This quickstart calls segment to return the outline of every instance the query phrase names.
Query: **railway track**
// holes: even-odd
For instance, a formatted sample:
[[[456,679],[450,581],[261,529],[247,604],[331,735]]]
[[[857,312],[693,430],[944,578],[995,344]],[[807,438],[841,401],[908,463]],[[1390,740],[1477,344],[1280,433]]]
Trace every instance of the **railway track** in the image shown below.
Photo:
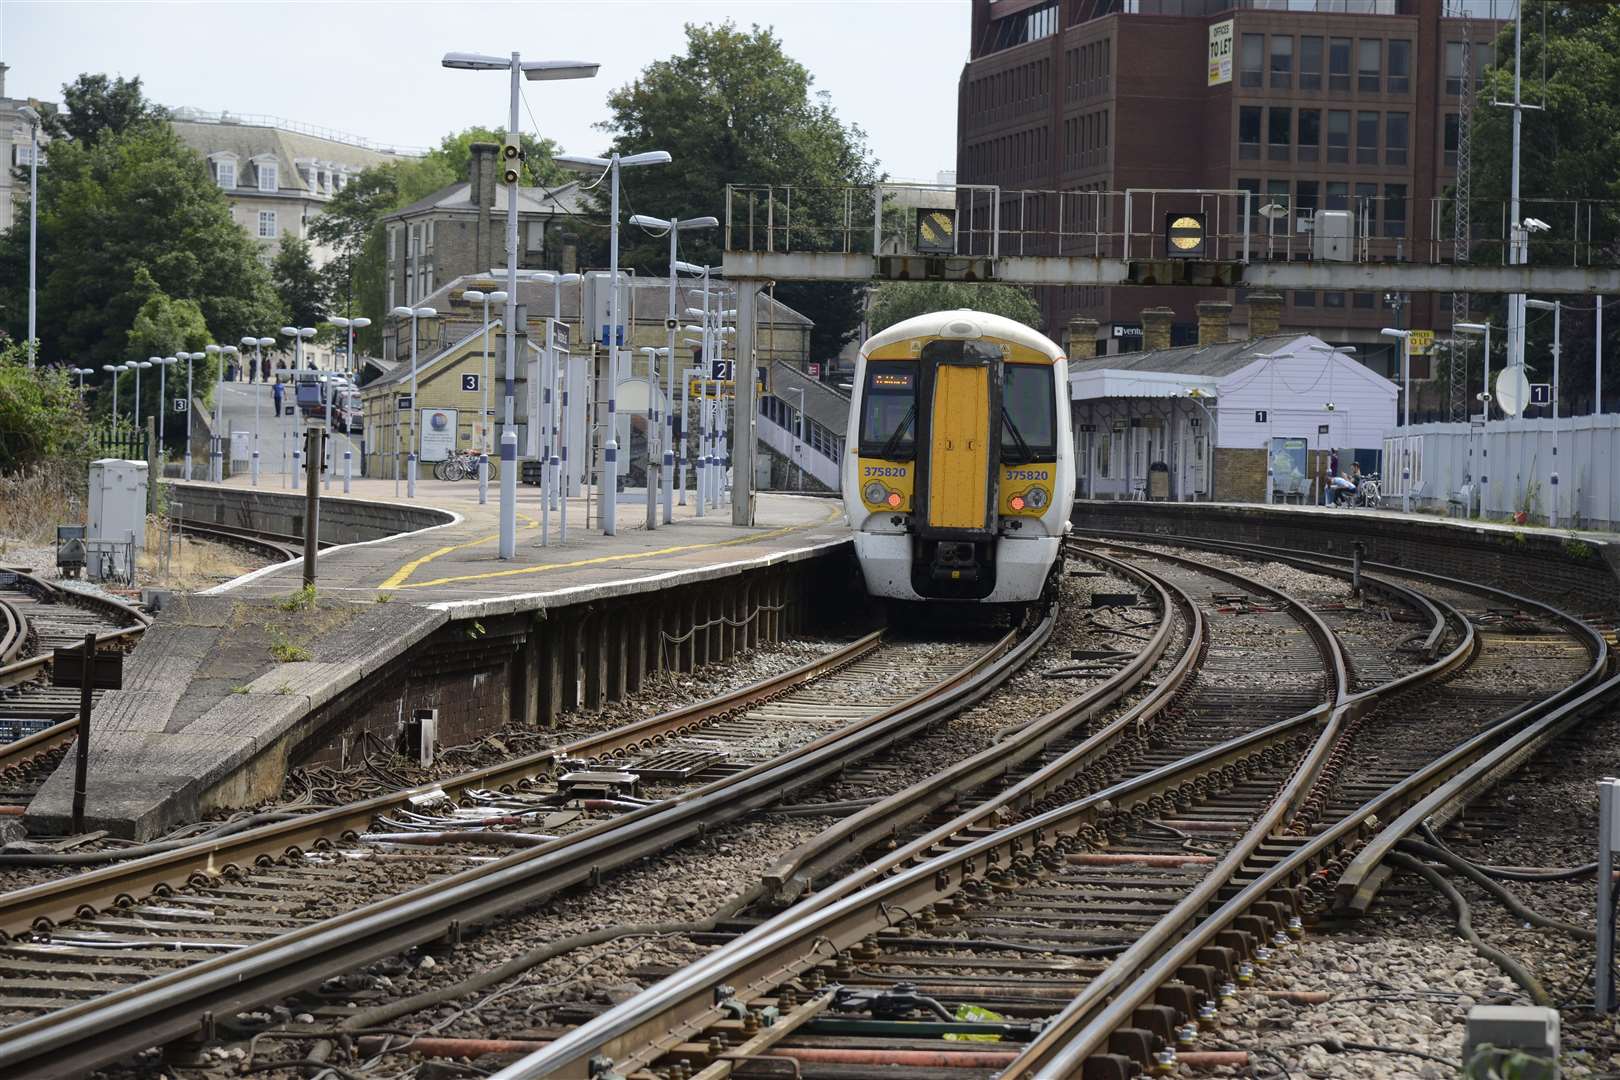
[[[939,646],[879,646],[875,635],[813,665],[721,699],[431,786],[207,841],[0,897],[0,926],[16,937],[0,946],[0,1006],[18,1022],[0,1031],[0,1070],[9,1076],[52,1075],[95,1067],[142,1048],[199,1033],[199,1025],[370,962],[485,922],[707,831],[831,776],[979,700],[1033,655],[1052,630],[1051,613],[1029,634],[942,653]],[[514,855],[490,855],[492,841],[524,845]],[[654,783],[632,795],[638,766]],[[929,648],[925,664],[907,648]]]
[[[1601,639],[1578,621],[1518,597],[1424,578],[1425,593],[1413,606],[1429,625],[1414,643],[1423,661],[1371,688],[1342,687],[1330,705],[1234,738],[1002,828],[981,828],[859,874],[717,948],[713,953],[553,1042],[500,1074],[503,1078],[654,1072],[719,1078],[754,1058],[791,1058],[803,1072],[882,1066],[885,1077],[968,1064],[1014,1076],[1130,1076],[1141,1066],[1165,1065],[1237,980],[1247,980],[1300,925],[1305,882],[1335,878],[1369,823],[1441,795],[1469,771],[1489,768],[1480,748],[1508,748],[1531,726],[1591,703],[1608,659]],[[1554,681],[1538,693],[1480,694],[1466,680],[1524,662],[1524,620],[1508,619],[1502,635],[1479,630],[1457,591],[1534,617],[1549,639],[1526,683]],[[1389,724],[1413,704],[1425,707],[1427,742],[1389,744]],[[1378,741],[1383,758],[1351,768],[1346,753],[1357,738]],[[1366,586],[1414,596],[1406,574],[1364,577]],[[1004,1045],[941,1039],[947,1030],[959,1039],[990,1038]],[[1373,783],[1378,792],[1341,812]],[[1392,781],[1389,774],[1414,764],[1417,770]],[[1352,667],[1380,658],[1351,656]]]
[[[76,737],[79,691],[50,686],[51,655],[56,648],[82,645],[87,633],[95,632],[99,643],[131,644],[151,621],[146,615],[121,602],[60,587],[27,572],[0,570],[0,807],[24,806]]]

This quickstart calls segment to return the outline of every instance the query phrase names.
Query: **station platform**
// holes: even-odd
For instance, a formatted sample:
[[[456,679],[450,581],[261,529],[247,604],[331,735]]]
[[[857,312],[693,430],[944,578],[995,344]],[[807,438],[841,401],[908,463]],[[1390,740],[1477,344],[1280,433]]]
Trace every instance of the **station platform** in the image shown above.
[[[852,539],[837,500],[770,493],[757,495],[755,526],[733,526],[728,503],[698,518],[692,499],[670,525],[647,531],[645,492],[630,492],[620,502],[616,537],[585,527],[586,501],[570,500],[566,542],[554,511],[547,546],[537,491],[520,487],[516,559],[498,558],[498,489],[480,506],[476,484],[420,481],[416,500],[393,500],[393,481],[354,481],[349,496],[323,494],[322,536],[339,541],[319,555],[315,603],[301,606],[302,561],[275,564],[200,594],[172,597],[126,662],[124,689],[108,692],[98,705],[90,742],[87,826],[142,841],[211,809],[252,804],[278,791],[290,766],[323,753],[340,758],[367,732],[389,741],[415,707],[436,708],[442,742],[464,741],[511,723],[543,723],[559,713],[622,699],[657,669],[694,667],[789,633],[798,598],[814,590],[813,573],[826,573]],[[223,484],[172,483],[169,494],[193,520],[242,525],[263,516],[278,534],[292,532],[304,505],[301,491],[251,485],[243,478]],[[26,813],[31,832],[62,832],[70,821],[73,780],[71,760],[44,783]]]

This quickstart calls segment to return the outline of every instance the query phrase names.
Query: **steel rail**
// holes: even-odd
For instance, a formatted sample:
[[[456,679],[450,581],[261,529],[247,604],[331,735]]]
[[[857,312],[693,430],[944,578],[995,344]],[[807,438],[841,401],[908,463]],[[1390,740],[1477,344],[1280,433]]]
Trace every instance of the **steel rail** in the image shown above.
[[[333,837],[364,831],[377,816],[440,792],[453,799],[475,790],[513,790],[553,771],[563,760],[595,757],[651,747],[666,738],[687,734],[708,722],[756,706],[805,683],[850,665],[878,648],[882,634],[879,630],[796,668],[713,698],[530,754],[464,772],[454,777],[367,799],[21,889],[0,895],[0,939],[32,930],[42,931],[88,910],[132,903],[135,897],[181,885],[194,873],[226,874],[289,854],[324,847]],[[44,740],[47,736],[74,737],[75,721],[32,735],[29,740]],[[11,764],[1,753],[0,764]]]
[[[961,795],[1006,774],[1129,694],[1157,665],[1173,638],[1172,609],[1180,612],[1188,627],[1188,645],[1174,667],[1145,701],[1086,740],[1077,751],[1064,756],[1064,777],[1088,766],[1133,726],[1156,714],[1188,677],[1203,649],[1205,628],[1202,611],[1184,591],[1142,570],[1108,557],[1087,555],[1155,591],[1162,616],[1152,637],[1126,665],[1107,679],[1017,730],[1011,737],[960,760],[906,788],[844,818],[790,852],[763,873],[763,880],[780,904],[790,902],[808,891],[814,881],[867,847],[898,835],[899,830],[955,801]],[[1038,798],[1027,779],[1004,796],[981,802],[967,818],[959,817],[949,826],[956,832],[976,824],[1024,796]],[[868,873],[893,865],[900,852],[868,865]],[[1049,765],[1036,773],[1056,784],[1057,771]],[[908,856],[918,849],[914,843],[902,849]]]
[[[696,1034],[722,1015],[715,988],[727,985],[744,1002],[821,961],[821,944],[838,951],[901,919],[955,893],[976,870],[1008,862],[1063,830],[1076,833],[1128,799],[1136,803],[1178,788],[1189,780],[1297,739],[1318,725],[1348,694],[1348,670],[1339,640],[1315,612],[1280,592],[1239,573],[1152,551],[1151,558],[1183,564],[1286,601],[1319,646],[1332,681],[1331,700],[1300,714],[1112,786],[1106,790],[981,837],[972,837],[929,858],[928,854],[981,820],[974,810],[874,864],[861,869],[499,1073],[502,1080],[526,1080],[546,1076],[586,1078],[591,1057],[607,1056],[622,1075],[651,1064],[668,1048]]]
[[[0,598],[0,668],[15,662],[18,658],[26,642],[27,634],[27,623],[19,610],[4,598]]]
[[[67,589],[54,585],[26,572],[11,571],[24,588],[42,600],[53,603],[65,603],[94,611],[125,623],[120,628],[96,635],[98,645],[123,641],[139,635],[152,623],[151,617],[131,606],[113,599]],[[51,664],[51,653],[43,653],[32,657],[14,660],[0,667],[0,686],[10,686],[36,678]]]
[[[1204,880],[1213,889],[1199,888],[1206,902],[1194,906],[1192,895],[1109,967],[1118,976],[1096,980],[1060,1013],[1001,1075],[1007,1078],[1031,1076],[1044,1080],[1079,1076],[1086,1058],[1105,1050],[1113,1031],[1128,1024],[1135,1010],[1151,999],[1156,990],[1250,908],[1279,885],[1294,878],[1321,859],[1328,850],[1354,838],[1367,821],[1381,818],[1419,795],[1470,754],[1464,748],[1488,745],[1548,712],[1560,712],[1597,700],[1603,687],[1592,688],[1608,663],[1607,647],[1601,636],[1580,620],[1542,604],[1491,587],[1375,563],[1374,569],[1410,574],[1476,592],[1491,592],[1553,615],[1584,639],[1594,658],[1591,668],[1568,687],[1519,711],[1466,742],[1440,760],[1382,792],[1311,839],[1201,918],[1202,908],[1233,880],[1245,861],[1237,858],[1238,849],[1221,861]],[[1303,764],[1269,811],[1247,834],[1241,847],[1257,848],[1283,822],[1283,811],[1302,802],[1309,771]],[[1431,666],[1457,670],[1475,653],[1477,637],[1469,625],[1468,639],[1459,643],[1446,660]],[[1166,951],[1164,927],[1179,916],[1181,921],[1197,919]],[[1353,706],[1347,702],[1318,742],[1337,737],[1342,717]],[[1255,547],[1251,550],[1270,558],[1269,549]]]
[[[934,688],[837,737],[824,739],[678,798],[629,813],[609,825],[517,853],[341,915],[0,1031],[0,1072],[9,1077],[51,1077],[93,1069],[145,1048],[197,1033],[209,1019],[256,1007],[337,975],[496,918],[682,842],[835,774],[957,711],[973,706],[1027,661],[1050,635],[1056,618],[1050,611],[1038,627],[1014,646],[1012,633]]]
[[[268,551],[280,562],[302,558],[303,539],[247,528],[239,528],[218,524],[195,523],[180,517],[178,521],[183,532],[212,538]],[[319,545],[324,548],[333,545],[324,542]]]

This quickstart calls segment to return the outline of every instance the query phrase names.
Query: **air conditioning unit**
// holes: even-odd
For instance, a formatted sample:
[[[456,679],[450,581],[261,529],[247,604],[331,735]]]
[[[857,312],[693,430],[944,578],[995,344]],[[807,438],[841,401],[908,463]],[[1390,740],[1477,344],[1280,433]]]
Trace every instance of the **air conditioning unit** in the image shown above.
[[[1351,214],[1347,211],[1319,211],[1315,217],[1315,225],[1312,234],[1312,251],[1314,259],[1330,261],[1353,261],[1353,227]]]

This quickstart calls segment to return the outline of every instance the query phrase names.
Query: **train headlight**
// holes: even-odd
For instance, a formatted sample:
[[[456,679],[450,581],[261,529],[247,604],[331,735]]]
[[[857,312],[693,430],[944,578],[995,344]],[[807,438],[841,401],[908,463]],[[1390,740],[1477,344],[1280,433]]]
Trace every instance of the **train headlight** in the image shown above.
[[[882,484],[874,481],[865,486],[863,494],[866,501],[873,504],[883,504],[886,500],[887,490]]]
[[[887,497],[887,503],[892,508],[897,508],[901,505],[902,499],[899,493],[895,492],[890,492]]]
[[[1043,488],[1033,488],[1024,495],[1024,502],[1030,509],[1039,510],[1043,509],[1047,502],[1047,495]]]
[[[1025,499],[1021,496],[1016,495],[1011,498],[1010,503],[1011,509],[1015,511],[1020,511],[1024,509],[1025,505]]]

